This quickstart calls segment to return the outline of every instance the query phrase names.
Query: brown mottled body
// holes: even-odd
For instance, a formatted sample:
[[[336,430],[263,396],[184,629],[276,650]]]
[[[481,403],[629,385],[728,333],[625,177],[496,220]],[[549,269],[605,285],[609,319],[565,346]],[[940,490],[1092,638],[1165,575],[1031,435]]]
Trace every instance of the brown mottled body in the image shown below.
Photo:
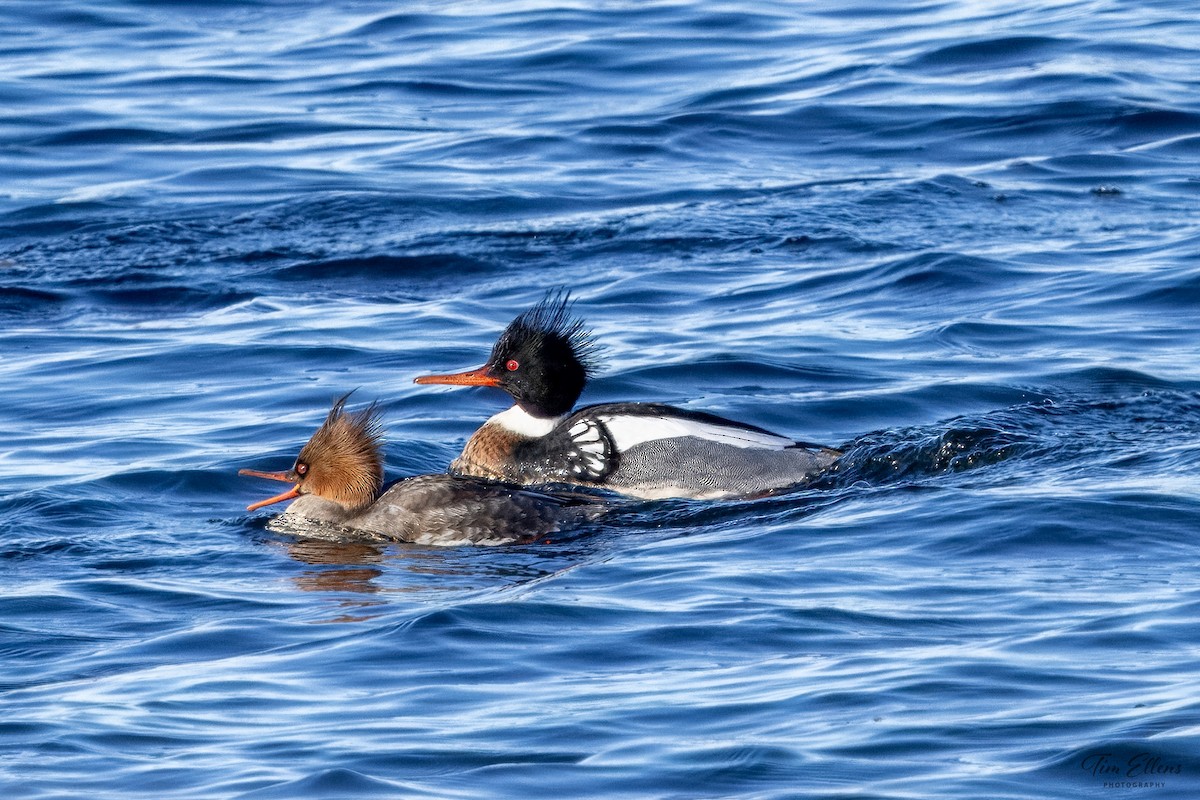
[[[520,464],[512,457],[520,440],[516,434],[503,429],[485,427],[470,438],[461,454],[451,462],[449,469],[450,473],[513,482],[521,482],[523,471]]]

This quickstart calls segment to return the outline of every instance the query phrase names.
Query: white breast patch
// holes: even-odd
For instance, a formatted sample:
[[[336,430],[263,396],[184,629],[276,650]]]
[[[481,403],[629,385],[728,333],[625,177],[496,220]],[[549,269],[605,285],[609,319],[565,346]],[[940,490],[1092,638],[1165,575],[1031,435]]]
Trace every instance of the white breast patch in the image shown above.
[[[637,445],[652,440],[686,437],[694,437],[742,448],[783,449],[793,444],[792,440],[777,435],[683,418],[633,415],[599,416],[607,428],[618,451],[624,452]]]

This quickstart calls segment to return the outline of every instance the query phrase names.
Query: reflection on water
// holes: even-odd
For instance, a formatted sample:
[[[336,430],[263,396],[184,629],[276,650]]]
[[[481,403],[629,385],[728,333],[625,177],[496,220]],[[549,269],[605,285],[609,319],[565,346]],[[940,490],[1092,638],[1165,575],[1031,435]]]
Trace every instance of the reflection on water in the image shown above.
[[[497,592],[528,585],[565,573],[595,558],[605,547],[603,534],[591,538],[579,537],[567,543],[515,545],[500,547],[437,547],[346,539],[344,535],[318,536],[311,530],[303,537],[293,532],[270,541],[273,545],[282,548],[296,561],[312,567],[292,576],[291,581],[299,589],[306,592],[347,593],[360,596],[353,599],[338,598],[339,608],[362,610],[387,604],[387,595],[422,595],[439,596]],[[371,615],[360,613],[337,621],[358,621]],[[374,595],[371,600],[361,595]]]

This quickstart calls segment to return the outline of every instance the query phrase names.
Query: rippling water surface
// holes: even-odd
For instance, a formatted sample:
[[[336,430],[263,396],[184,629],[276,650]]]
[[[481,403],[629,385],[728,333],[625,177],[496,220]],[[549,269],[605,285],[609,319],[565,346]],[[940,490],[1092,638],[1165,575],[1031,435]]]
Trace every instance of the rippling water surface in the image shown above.
[[[650,2],[85,2],[0,5],[0,521],[0,793],[9,798],[720,797],[1200,797],[1200,489],[1200,77],[1200,23],[1183,0],[862,4]],[[499,328],[555,286],[570,287],[608,357],[585,401],[652,400],[712,411],[848,451],[838,470],[807,488],[756,501],[640,503],[551,543],[493,548],[386,546],[287,537],[243,509],[264,490],[237,469],[285,466],[337,396],[351,388],[386,407],[390,475],[442,471],[480,421],[504,406],[496,393],[411,385],[416,374],[478,365]]]

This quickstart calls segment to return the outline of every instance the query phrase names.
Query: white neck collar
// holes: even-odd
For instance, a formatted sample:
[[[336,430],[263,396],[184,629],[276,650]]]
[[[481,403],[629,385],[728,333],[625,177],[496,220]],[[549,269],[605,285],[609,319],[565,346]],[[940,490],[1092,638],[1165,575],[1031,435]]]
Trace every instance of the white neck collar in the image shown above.
[[[517,404],[509,409],[495,415],[488,420],[488,424],[495,424],[509,431],[528,438],[539,438],[547,435],[558,425],[563,417],[551,418],[538,417],[530,414]]]

